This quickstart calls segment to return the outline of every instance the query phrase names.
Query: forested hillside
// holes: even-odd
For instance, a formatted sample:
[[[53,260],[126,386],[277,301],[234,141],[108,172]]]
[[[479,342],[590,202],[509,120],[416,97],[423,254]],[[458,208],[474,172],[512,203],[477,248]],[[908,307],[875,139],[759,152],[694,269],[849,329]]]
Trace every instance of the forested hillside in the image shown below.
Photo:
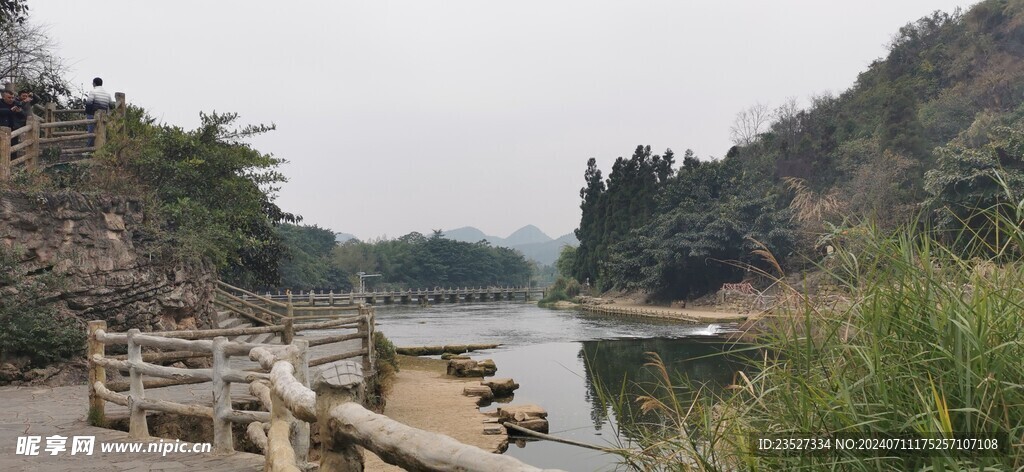
[[[988,0],[965,12],[935,13],[903,27],[895,34],[887,56],[870,65],[847,92],[812,96],[803,110],[793,100],[773,109],[758,104],[740,113],[732,130],[735,145],[719,160],[699,160],[687,151],[677,169],[671,149],[659,156],[641,145],[629,159],[618,158],[606,180],[591,158],[585,173],[585,186],[581,191],[583,215],[576,234],[581,243],[572,262],[572,275],[580,281],[588,279],[603,288],[645,289],[665,298],[695,296],[744,277],[743,263],[770,267],[756,250],[767,249],[787,268],[804,266],[824,251],[831,238],[842,237],[844,223],[870,217],[885,229],[920,215],[922,224],[936,224],[953,230],[966,225],[982,230],[985,223],[962,218],[973,208],[986,207],[1003,198],[1019,198],[1024,180],[1024,98],[1024,1]]]
[[[280,263],[281,282],[276,286],[296,290],[325,290],[346,291],[358,286],[358,271],[382,276],[366,279],[367,288],[422,288],[459,286],[523,285],[529,282],[533,269],[520,252],[508,248],[491,246],[485,242],[468,243],[446,239],[439,231],[427,236],[414,232],[396,239],[365,242],[353,239],[340,244],[335,244],[335,234],[329,230],[313,226],[283,224],[276,229],[290,253]]]

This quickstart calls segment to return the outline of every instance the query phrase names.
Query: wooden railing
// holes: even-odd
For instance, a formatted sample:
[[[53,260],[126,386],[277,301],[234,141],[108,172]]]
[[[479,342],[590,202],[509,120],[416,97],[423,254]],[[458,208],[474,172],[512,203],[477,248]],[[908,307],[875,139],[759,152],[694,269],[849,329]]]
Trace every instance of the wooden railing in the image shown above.
[[[80,115],[85,109],[67,109],[59,110],[51,103],[43,107],[43,115],[28,114],[26,125],[15,130],[5,127],[0,127],[0,182],[8,181],[16,168],[23,166],[30,170],[37,169],[44,148],[61,143],[91,139],[93,144],[74,148],[61,148],[61,154],[82,157],[94,152],[105,144],[110,116],[105,110],[97,111],[92,119],[84,118]],[[123,116],[125,108],[125,94],[118,92],[115,96],[115,107],[112,112],[116,116]],[[71,114],[71,119],[59,120],[57,116]],[[93,125],[93,133],[81,128]]]
[[[358,379],[350,376],[316,376],[311,389],[302,376],[301,346],[254,347],[249,356],[270,372],[270,424],[266,434],[256,428],[249,429],[250,438],[264,447],[267,471],[301,472],[303,451],[296,449],[288,434],[296,422],[318,423],[320,434],[320,457],[319,470],[323,472],[363,471],[363,460],[359,447],[369,450],[386,462],[409,470],[430,471],[503,472],[533,472],[542,470],[523,463],[512,457],[495,454],[459,442],[447,436],[417,429],[368,410],[361,405],[362,385]]]
[[[149,410],[211,418],[214,423],[214,449],[219,452],[233,451],[230,423],[234,422],[260,426],[269,421],[268,374],[260,369],[240,370],[231,368],[228,361],[231,356],[248,356],[252,348],[278,346],[229,341],[226,337],[273,332],[279,333],[300,350],[305,368],[357,357],[363,357],[363,373],[372,375],[374,323],[373,308],[360,307],[357,315],[312,323],[290,323],[249,328],[177,331],[142,333],[137,329],[122,333],[107,333],[106,321],[91,321],[88,325],[88,348],[90,399],[90,420],[103,424],[106,418],[105,401],[129,407],[129,435],[140,438],[150,436],[144,413]],[[212,382],[213,406],[189,404],[146,398],[146,389]],[[230,383],[249,383],[250,394],[261,399],[267,411],[244,411],[231,409]],[[310,359],[309,348],[357,339],[361,341],[359,350],[337,353],[332,352],[316,359]],[[212,369],[195,369],[169,367],[157,364],[195,357],[212,357]],[[298,340],[292,339],[297,332],[354,329],[354,333],[316,337]],[[106,368],[130,373],[127,385],[106,383]],[[127,345],[127,356],[105,356],[105,345]],[[166,351],[142,353],[143,347]],[[143,381],[143,375],[159,379]]]

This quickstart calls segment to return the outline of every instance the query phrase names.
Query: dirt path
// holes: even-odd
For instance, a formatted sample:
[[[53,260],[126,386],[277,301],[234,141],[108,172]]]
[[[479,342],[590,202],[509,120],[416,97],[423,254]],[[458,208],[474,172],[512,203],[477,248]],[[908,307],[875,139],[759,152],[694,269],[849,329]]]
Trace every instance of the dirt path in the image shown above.
[[[482,435],[486,415],[479,412],[474,398],[461,395],[466,385],[479,385],[479,380],[467,380],[446,376],[446,361],[416,357],[400,356],[401,369],[392,388],[385,411],[386,415],[405,424],[424,430],[445,434],[463,443],[473,445],[488,451],[496,451],[503,447],[506,435]],[[399,471],[403,469],[385,463],[368,451],[365,456],[365,470],[369,472],[386,471]]]

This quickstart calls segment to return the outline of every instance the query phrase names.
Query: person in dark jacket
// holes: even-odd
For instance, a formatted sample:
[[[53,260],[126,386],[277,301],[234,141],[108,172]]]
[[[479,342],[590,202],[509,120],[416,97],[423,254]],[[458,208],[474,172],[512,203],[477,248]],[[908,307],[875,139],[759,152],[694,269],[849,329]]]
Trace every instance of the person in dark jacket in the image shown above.
[[[15,100],[15,101],[20,102],[21,113],[15,116],[15,125],[13,129],[16,129],[27,125],[27,121],[32,112],[31,111],[32,107],[31,102],[31,93],[27,90],[20,90]]]
[[[24,125],[27,118],[25,110],[20,102],[16,100],[13,92],[5,89],[2,93],[2,99],[0,99],[0,127],[9,127],[12,131]],[[18,140],[13,138],[12,145],[17,144]]]

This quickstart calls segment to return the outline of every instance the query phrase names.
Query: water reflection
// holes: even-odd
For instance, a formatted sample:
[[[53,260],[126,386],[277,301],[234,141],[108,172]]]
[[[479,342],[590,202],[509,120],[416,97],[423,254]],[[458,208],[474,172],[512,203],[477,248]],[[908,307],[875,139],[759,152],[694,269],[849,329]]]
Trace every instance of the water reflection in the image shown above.
[[[377,313],[378,327],[398,345],[502,342],[501,349],[474,354],[473,358],[493,358],[498,367],[498,377],[512,377],[522,386],[515,393],[515,404],[536,403],[548,410],[551,433],[559,437],[606,446],[617,446],[630,437],[618,437],[613,431],[626,430],[641,418],[631,414],[619,420],[613,410],[600,400],[598,385],[604,384],[617,393],[624,384],[630,402],[639,395],[646,394],[656,377],[654,371],[641,367],[648,361],[645,352],[659,352],[670,370],[690,380],[718,388],[731,382],[733,373],[743,365],[734,357],[718,355],[724,348],[722,344],[710,342],[707,337],[729,327],[685,325],[593,315],[571,311],[552,311],[521,303],[494,303],[471,305],[444,305],[426,308],[410,307],[382,308]],[[595,451],[544,441],[529,443],[525,448],[511,447],[506,453],[537,467],[579,471],[612,470],[617,467],[617,457]],[[483,409],[487,411],[497,408],[496,404]]]
[[[586,372],[586,401],[590,404],[591,416],[595,430],[600,431],[603,425],[609,421],[611,406],[608,402],[620,401],[615,398],[621,395],[626,412],[618,418],[620,432],[631,436],[637,421],[651,422],[657,420],[651,415],[641,415],[635,405],[635,399],[641,396],[653,396],[664,400],[668,393],[661,387],[664,383],[659,369],[652,367],[643,367],[652,359],[648,353],[656,353],[662,360],[674,384],[681,388],[675,390],[679,396],[685,396],[693,391],[686,386],[704,388],[717,391],[732,383],[735,372],[746,369],[747,364],[735,350],[744,348],[711,340],[654,338],[635,340],[598,340],[581,342],[578,358],[582,361]]]

